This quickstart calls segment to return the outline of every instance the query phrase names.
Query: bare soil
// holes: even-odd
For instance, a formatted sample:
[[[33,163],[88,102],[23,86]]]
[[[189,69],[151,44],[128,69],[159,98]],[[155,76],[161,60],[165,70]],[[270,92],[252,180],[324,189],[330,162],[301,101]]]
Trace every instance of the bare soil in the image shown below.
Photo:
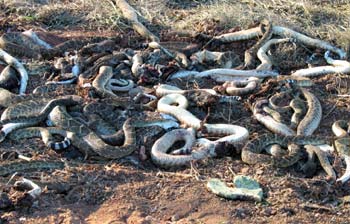
[[[45,189],[38,201],[28,206],[18,206],[0,211],[0,223],[208,223],[349,223],[350,205],[350,183],[342,185],[329,183],[320,167],[314,177],[306,177],[298,170],[298,166],[285,169],[278,169],[268,166],[259,165],[251,166],[243,163],[240,159],[238,147],[231,154],[221,158],[213,158],[193,164],[189,167],[168,170],[159,168],[153,164],[149,156],[149,152],[155,139],[163,134],[162,130],[147,129],[137,131],[139,147],[129,160],[99,162],[83,161],[80,166],[60,170],[19,174],[39,184]],[[332,136],[331,124],[338,119],[350,120],[350,97],[336,97],[337,94],[350,94],[350,78],[345,75],[336,74],[313,78],[315,85],[310,89],[321,102],[323,110],[323,119],[315,134],[321,136]],[[264,191],[264,200],[259,203],[241,200],[228,200],[218,197],[206,189],[206,183],[211,178],[219,178],[231,184],[234,175],[247,175],[259,181]],[[210,105],[209,123],[225,122],[245,126],[253,137],[269,131],[254,119],[250,110],[247,96],[240,102],[232,104],[216,104]],[[65,153],[56,153],[46,148],[40,139],[29,139],[18,142],[6,140],[0,144],[0,153],[16,151],[23,155],[39,159],[59,159],[63,157],[78,161],[82,159],[80,153],[72,147]],[[67,29],[50,30],[49,34],[54,34],[52,44],[74,37],[101,36],[110,36],[121,35],[119,31],[111,30],[106,32],[86,29],[78,26]],[[16,17],[3,17],[0,17],[0,28],[1,34],[10,28],[19,31],[30,28],[42,28],[42,24],[32,23],[15,23]],[[283,60],[284,64],[283,71],[287,71],[287,67],[299,68],[305,66],[292,59],[306,57],[305,50],[299,49]],[[243,61],[244,50],[255,42],[250,41],[214,48],[217,50],[234,49]],[[1,190],[15,199],[17,192],[11,187],[14,181],[8,182],[10,177],[0,177]],[[190,83],[185,80],[178,83],[184,87],[211,87],[217,84],[210,80],[199,80],[195,83]],[[336,154],[331,158],[338,175],[344,173],[345,167]],[[28,92],[45,81],[40,76],[31,76],[29,80]],[[202,120],[208,113],[208,107],[198,108],[193,106],[189,109]],[[169,36],[165,30],[161,41],[184,40]],[[140,150],[143,145],[146,149],[147,159],[141,159]],[[128,41],[133,32],[129,31],[123,34]],[[129,45],[143,40],[136,37]],[[222,27],[214,32],[227,32]],[[217,29],[209,24],[206,30]],[[9,160],[1,157],[0,164]],[[285,55],[282,49],[275,54]],[[193,38],[184,41],[197,42]],[[268,94],[279,90],[274,88]],[[193,5],[198,1],[188,1]],[[155,116],[152,111],[148,116]]]

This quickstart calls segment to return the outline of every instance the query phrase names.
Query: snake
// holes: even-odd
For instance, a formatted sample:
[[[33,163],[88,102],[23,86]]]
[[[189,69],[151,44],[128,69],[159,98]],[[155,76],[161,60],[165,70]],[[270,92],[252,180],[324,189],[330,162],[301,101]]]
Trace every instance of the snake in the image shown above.
[[[267,128],[273,132],[280,135],[287,136],[295,136],[296,132],[285,124],[281,122],[277,121],[272,117],[270,115],[266,115],[264,112],[268,108],[264,109],[268,104],[268,100],[266,99],[262,99],[257,101],[256,101],[253,106],[253,114],[255,118]]]
[[[107,88],[106,89],[109,80],[112,78],[113,74],[113,72],[112,67],[108,66],[102,66],[99,68],[99,72],[95,79],[93,80],[92,85],[98,94],[103,98],[107,97],[116,98],[117,96],[112,91]]]
[[[312,38],[286,27],[272,25],[272,34],[284,38],[288,38],[295,39],[296,41],[309,46],[324,49],[338,54],[341,59],[346,58],[346,52],[343,50],[334,46],[327,42],[317,39]],[[258,37],[263,35],[264,33],[261,28],[261,26],[253,28],[235,32],[231,33],[228,33],[213,37],[213,41],[214,40],[220,43],[229,43],[242,40],[246,40]]]
[[[34,99],[26,101],[21,102],[10,106],[4,110],[1,116],[0,125],[4,125],[10,123],[19,123],[23,122],[38,123],[45,120],[48,115],[55,106],[60,105],[72,106],[77,104],[82,103],[82,98],[76,95],[66,95],[68,96],[63,96],[56,99],[45,98],[41,99]]]
[[[336,180],[336,174],[331,165],[328,159],[327,154],[327,153],[322,150],[318,147],[313,145],[306,145],[304,146],[307,151],[312,151],[308,153],[315,154],[320,162],[321,165],[327,174],[330,180],[332,181]],[[311,160],[312,158],[314,156],[311,156]],[[306,167],[308,167],[307,165]]]
[[[40,55],[40,53],[44,48],[36,43],[32,38],[27,36],[20,32],[11,32],[7,33],[4,33],[0,38],[0,46],[3,50],[8,52],[13,55],[18,57],[37,58],[37,60]]]
[[[167,153],[170,147],[177,141],[185,141],[185,145],[177,151],[186,152],[192,152],[191,147],[192,148],[195,142],[195,133],[194,129],[176,129],[171,131],[170,131],[165,134],[154,143],[151,150],[151,157],[153,162],[160,166],[165,167],[171,167],[184,165],[191,161],[195,160],[194,154],[186,155],[171,155]],[[201,157],[196,158],[199,159],[206,157],[204,152]]]
[[[82,98],[78,96],[72,95],[70,96],[66,96],[56,99],[42,99],[30,100],[22,102],[12,105],[4,110],[1,116],[0,124],[4,126],[3,127],[0,132],[0,142],[4,140],[7,135],[11,132],[17,129],[26,127],[33,126],[45,120],[54,107],[58,105],[63,105],[70,106],[78,104],[82,102]]]
[[[298,76],[278,76],[277,79],[278,82],[282,84],[286,84],[294,86],[303,87],[311,87],[313,85],[313,81],[310,79],[306,77]]]
[[[176,50],[172,50],[172,52],[171,52],[166,48],[163,46],[158,42],[152,41],[147,44],[147,47],[154,49],[158,49],[164,54],[171,59],[175,60],[181,67],[185,68],[189,66],[190,64],[190,63],[186,55],[183,53]]]
[[[320,102],[315,95],[314,95],[305,88],[300,87],[295,89],[290,89],[286,91],[275,94],[269,98],[268,105],[274,110],[281,112],[288,112],[291,107],[294,111],[291,120],[291,128],[289,128],[283,124],[275,121],[270,117],[262,114],[262,110],[267,110],[262,106],[268,101],[265,100],[255,104],[253,108],[253,113],[255,117],[269,129],[274,132],[278,134],[287,135],[298,135],[307,136],[312,135],[319,125],[321,120],[322,114],[322,108]],[[277,104],[278,99],[288,97],[292,92],[296,98],[290,101],[289,105],[281,106]],[[297,97],[298,92],[295,92],[296,89],[300,90],[307,102],[307,108],[306,113],[304,108],[303,101]],[[299,118],[305,113],[304,119]],[[296,128],[296,134],[292,129]]]
[[[115,3],[117,7],[121,10],[123,17],[124,17],[131,22],[131,24],[134,30],[139,33],[142,37],[149,39],[156,42],[159,42],[159,38],[156,36],[143,25],[138,19],[138,15],[140,15],[133,7],[129,5],[127,1],[123,0],[117,0]]]
[[[300,88],[301,93],[303,94],[307,102],[307,104],[308,108],[304,118],[301,120],[297,128],[297,135],[301,135],[306,136],[312,135],[314,132],[318,127],[321,121],[322,115],[322,108],[320,102],[316,96],[304,88]]]
[[[289,38],[285,38],[283,39],[271,39],[267,41],[261,46],[257,52],[257,56],[261,62],[261,64],[255,69],[260,70],[271,70],[272,68],[272,64],[271,60],[266,53],[269,49],[270,49],[271,45],[278,44],[282,43],[293,42],[293,39]]]
[[[133,76],[138,77],[141,75],[143,68],[142,70],[143,61],[142,57],[140,53],[137,53],[133,55],[131,60],[132,62],[132,63],[131,69]]]
[[[252,39],[260,36],[263,35],[263,30],[262,32],[261,26],[257,27],[256,27],[249,29],[238,31],[232,33],[228,33],[213,37],[214,38],[210,41],[214,41],[220,43],[228,43],[237,41],[246,40]]]
[[[121,146],[112,146],[107,144],[93,131],[86,125],[80,122],[69,114],[64,107],[60,106],[55,107],[49,115],[49,119],[53,125],[67,131],[74,133],[76,137],[79,141],[76,146],[86,154],[93,152],[99,156],[108,159],[118,159],[126,156],[130,154],[136,150],[136,142],[135,131],[130,118],[124,122],[123,129],[125,137],[125,143]],[[72,138],[72,143],[74,146],[74,142]]]
[[[257,89],[258,85],[259,85],[260,81],[258,78],[254,77],[250,77],[245,81],[236,81],[226,82],[218,89],[221,89],[220,92],[224,92],[228,94],[228,95],[232,95],[236,96],[245,95],[250,93]]]
[[[350,122],[343,120],[339,120],[335,122],[334,122],[332,126],[332,130],[334,134],[339,138],[334,141],[334,145],[336,150],[340,156],[344,158],[346,165],[346,170],[344,174],[339,178],[338,177],[337,181],[343,183],[347,182],[350,178],[350,136],[349,138],[350,130]]]
[[[9,65],[8,65],[1,71],[0,76],[0,88],[11,89],[18,87],[19,83],[19,80],[17,76],[17,71]]]
[[[245,51],[244,58],[244,64],[243,68],[247,68],[250,69],[254,66],[256,59],[256,55],[257,55],[259,59],[259,53],[267,41],[271,38],[272,34],[272,23],[266,19],[264,19],[260,22],[261,30],[264,30],[264,32],[261,38],[249,49]],[[261,70],[265,69],[261,65],[257,67],[257,70]],[[270,68],[266,68],[267,70]]]
[[[290,101],[290,106],[293,110],[294,112],[291,118],[291,122],[290,126],[292,129],[296,129],[300,123],[301,119],[301,115],[302,116],[305,114],[306,110],[306,106],[303,101],[299,98],[294,98],[294,99]]]
[[[123,105],[123,102],[120,103],[116,102],[110,102],[105,100],[98,102],[92,102],[83,107],[83,112],[84,116],[88,119],[87,126],[93,130],[102,140],[108,144],[113,145],[119,145],[123,144],[124,140],[124,133],[122,130],[116,131],[116,126],[111,124],[117,122],[116,117],[119,121],[120,118],[125,118],[125,112],[126,105]],[[113,110],[117,107],[123,107],[124,110]]]
[[[223,141],[227,141],[232,144],[238,144],[244,142],[248,137],[248,130],[245,128],[237,125],[227,124],[202,124],[202,122],[190,112],[186,109],[188,106],[188,102],[186,97],[180,94],[174,94],[169,94],[164,96],[160,98],[157,104],[157,111],[164,113],[169,114],[175,117],[182,123],[197,130],[203,128],[207,133],[212,134],[223,134],[227,135]],[[178,106],[173,106],[174,103]]]
[[[79,55],[88,55],[106,53],[104,52],[112,53],[115,48],[116,50],[116,40],[114,39],[106,39],[108,40],[103,40],[100,42],[94,43],[90,43],[82,47],[78,52]]]
[[[93,65],[88,68],[82,73],[79,75],[78,82],[81,86],[82,85],[87,82],[91,79],[95,79],[96,75],[102,66],[115,66],[119,64],[124,60],[128,59],[127,55],[123,52],[119,52],[112,54],[108,54],[99,58],[95,61],[94,61]],[[83,66],[86,67],[87,65]]]
[[[175,86],[170,85],[166,84],[159,84],[154,87],[156,90],[156,94],[159,98],[160,97],[170,94],[178,94],[191,96],[195,96],[196,94],[205,96],[202,98],[212,98],[212,99],[221,103],[230,102],[240,100],[240,97],[234,96],[227,96],[218,94],[216,91],[218,91],[218,88],[208,89],[195,89],[183,90]],[[200,99],[202,102],[206,100]],[[212,100],[208,100],[206,101],[210,101]]]
[[[343,183],[347,182],[350,178],[350,168],[349,170],[350,162],[349,157],[350,139],[348,133],[349,131],[344,129],[349,129],[349,122],[342,120],[336,120],[332,126],[332,130],[336,137],[334,140],[334,147],[340,156],[344,158],[346,165],[346,170],[344,174],[336,180],[336,176],[336,175],[328,159],[328,154],[319,148],[320,147],[310,145],[306,145],[305,148],[308,155],[308,159],[306,163],[302,167],[303,172],[309,175],[315,172],[316,168],[315,159],[316,155],[322,167],[326,171],[329,180]]]
[[[207,134],[212,135],[222,135],[226,136],[210,142],[207,138],[199,138],[197,142],[200,146],[198,150],[188,150],[189,146],[191,146],[193,142],[187,135],[193,135],[188,133],[188,131],[179,129],[176,131],[166,133],[163,137],[156,141],[152,148],[152,160],[157,164],[161,166],[177,166],[186,165],[190,161],[202,159],[208,157],[212,157],[222,153],[222,145],[226,143],[231,144],[236,146],[245,142],[249,135],[248,130],[240,126],[229,124],[211,124],[203,123],[190,112],[187,110],[188,102],[185,96],[175,93],[162,96],[157,105],[157,111],[164,113],[169,114],[175,117],[182,123],[191,128],[191,134],[195,130],[201,129],[201,133],[197,135]],[[184,152],[190,152],[190,155],[173,155],[167,154],[168,149],[177,141],[184,140],[187,142]],[[178,152],[184,150],[176,150]],[[178,106],[173,106],[174,103]]]
[[[254,138],[251,140],[243,147],[241,155],[242,161],[248,164],[267,164],[272,165],[278,167],[288,167],[293,165],[301,159],[302,155],[302,150],[298,147],[293,147],[293,149],[289,151],[288,155],[277,158],[266,154],[262,154],[264,148],[270,145],[274,144],[278,144],[286,148],[289,144],[293,143],[297,145],[304,145],[311,144],[315,145],[322,144],[328,144],[333,140],[325,138],[320,138],[308,136],[284,136],[273,134],[265,134]]]
[[[270,107],[275,110],[281,113],[286,112],[290,110],[290,108],[289,104],[287,105],[279,105],[279,100],[282,99],[290,98],[291,93],[293,93],[293,89],[287,89],[287,90],[277,93],[276,93],[270,97],[269,96],[268,103],[269,107]]]
[[[65,52],[71,49],[79,49],[91,42],[99,42],[107,39],[103,37],[97,37],[86,39],[74,39],[66,41],[57,45],[53,47],[43,46],[41,40],[34,37],[37,35],[28,35],[24,32],[10,32],[8,33],[4,33],[0,38],[0,47],[11,54],[20,57],[34,58],[35,59],[41,58],[45,59],[50,60],[56,57],[62,56]],[[114,40],[113,38],[110,39]]]
[[[316,47],[327,50],[327,51],[331,51],[339,55],[340,58],[342,59],[346,58],[346,52],[343,50],[334,46],[329,43],[328,42],[312,38],[300,33],[288,28],[279,26],[273,26],[272,29],[273,30],[273,34],[278,35],[285,38],[290,38],[295,39],[297,43],[299,42],[309,46]]]
[[[214,64],[221,68],[232,68],[239,60],[238,55],[231,51],[221,52],[216,52],[207,50],[203,50],[198,52],[197,52],[190,57],[192,61],[192,64],[197,64],[197,63],[209,65]]]
[[[66,133],[66,131],[60,129],[54,128],[32,127],[27,127],[29,128],[24,128],[13,131],[9,136],[10,139],[18,141],[18,140],[36,137],[41,137],[43,142],[44,142],[47,147],[56,151],[61,150],[66,148],[71,144],[70,141],[68,133]],[[65,136],[64,140],[60,142],[54,142],[52,138],[53,133],[54,134],[58,134],[64,136]]]
[[[66,165],[64,162],[58,161],[50,161],[35,160],[31,161],[20,161],[4,163],[0,166],[0,176],[5,176],[10,175],[16,172],[23,172],[43,170],[54,169],[64,169]]]
[[[333,66],[321,66],[304,69],[300,69],[291,74],[291,76],[300,76],[304,77],[304,76],[308,77],[321,75],[328,74],[340,73],[345,74],[349,74],[350,72],[350,62],[349,62],[345,60],[336,60],[332,59],[329,55],[331,51],[326,51],[324,55],[325,60],[326,58],[327,63],[331,64]]]
[[[0,59],[4,61],[9,65],[10,65],[15,69],[16,69],[20,76],[20,83],[19,94],[24,95],[27,87],[28,75],[28,74],[22,63],[12,56],[5,51],[0,48]]]

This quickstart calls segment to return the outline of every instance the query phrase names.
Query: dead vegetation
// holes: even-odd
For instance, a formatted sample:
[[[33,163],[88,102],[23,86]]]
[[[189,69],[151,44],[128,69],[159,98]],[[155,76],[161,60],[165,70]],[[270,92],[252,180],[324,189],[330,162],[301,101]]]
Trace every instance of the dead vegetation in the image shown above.
[[[195,31],[213,34],[223,30],[237,27],[246,28],[263,18],[268,18],[276,24],[289,27],[307,34],[310,36],[334,42],[341,47],[347,49],[350,41],[349,21],[350,15],[350,3],[346,1],[332,1],[316,0],[312,1],[300,0],[270,0],[211,0],[199,1],[191,0],[181,1],[159,0],[140,0],[128,2],[146,19],[152,23],[147,25],[159,32],[166,29]],[[130,29],[129,24],[122,18],[121,13],[113,4],[113,0],[74,0],[70,1],[46,0],[4,0],[1,4],[2,16],[8,16],[15,15],[17,19],[9,23],[17,23],[22,21],[42,25],[48,29],[69,29],[73,26],[88,29],[109,29],[123,31]]]

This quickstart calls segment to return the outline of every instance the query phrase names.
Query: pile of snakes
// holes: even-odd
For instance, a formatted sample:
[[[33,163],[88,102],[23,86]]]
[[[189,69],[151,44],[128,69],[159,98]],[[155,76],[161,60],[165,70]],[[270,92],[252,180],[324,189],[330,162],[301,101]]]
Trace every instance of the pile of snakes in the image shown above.
[[[350,63],[346,61],[346,52],[327,42],[312,38],[288,28],[275,25],[265,19],[254,28],[213,36],[199,34],[189,37],[190,42],[179,41],[162,42],[155,38],[130,46],[120,44],[122,37],[106,38],[92,38],[84,40],[71,40],[52,46],[32,31],[4,33],[0,39],[0,57],[4,68],[0,75],[0,105],[4,108],[0,121],[0,142],[10,139],[16,141],[29,138],[41,138],[49,149],[57,151],[65,150],[72,145],[82,152],[87,160],[111,160],[125,158],[139,149],[137,130],[155,126],[164,130],[152,143],[149,154],[153,163],[162,168],[179,167],[210,157],[218,157],[229,154],[231,150],[239,151],[243,162],[247,164],[263,164],[281,168],[289,167],[301,162],[303,172],[313,172],[319,162],[331,180],[344,183],[350,178],[350,121],[336,120],[331,128],[335,136],[323,137],[314,134],[322,120],[322,107],[320,101],[309,88],[313,85],[312,76],[350,72]],[[262,134],[249,133],[249,122],[245,128],[230,122],[214,123],[208,122],[208,116],[197,117],[191,108],[227,107],[233,103],[238,104],[249,104],[252,117],[266,128]],[[308,56],[323,60],[323,65],[300,69],[282,75],[272,58],[275,47],[287,45],[308,47],[309,52],[319,52]],[[64,168],[69,163],[62,161],[33,160],[5,162],[0,166],[0,175],[4,176],[20,171]],[[329,156],[336,153],[344,159],[346,166],[345,174],[337,176],[329,160]],[[253,43],[242,56],[232,51],[219,51],[239,42]],[[29,93],[26,88],[30,76],[38,76],[46,82]],[[182,147],[176,147],[177,142],[183,142]]]

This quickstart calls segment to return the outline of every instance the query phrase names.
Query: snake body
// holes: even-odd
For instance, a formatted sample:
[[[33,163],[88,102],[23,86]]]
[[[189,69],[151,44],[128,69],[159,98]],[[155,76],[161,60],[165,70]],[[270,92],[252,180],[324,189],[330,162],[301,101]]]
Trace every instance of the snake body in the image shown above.
[[[320,102],[317,98],[317,97],[304,88],[300,88],[301,91],[307,101],[308,109],[305,116],[300,122],[297,128],[297,135],[309,136],[310,135],[316,130],[320,123],[322,116],[322,108]]]
[[[328,51],[324,53],[324,57],[327,62],[328,63],[332,65],[333,66],[321,66],[304,69],[300,69],[291,74],[293,76],[299,76],[303,77],[306,76],[306,77],[322,75],[327,74],[337,73],[348,74],[350,73],[350,62],[349,62],[345,60],[335,60],[333,59],[329,56],[330,52]]]
[[[272,117],[269,115],[264,114],[264,105],[267,105],[268,103],[267,99],[263,99],[258,101],[253,105],[253,114],[256,119],[266,127],[274,133],[286,136],[294,136],[296,135],[295,131],[286,125],[281,122],[277,121]]]
[[[0,142],[4,140],[7,135],[11,132],[17,129],[27,127],[33,126],[45,120],[54,107],[58,105],[63,105],[70,106],[78,104],[82,102],[82,99],[77,96],[73,95],[71,96],[67,96],[56,99],[40,99],[32,100],[21,102],[9,107],[2,113],[0,122],[3,126],[0,132]]]
[[[165,134],[154,143],[151,150],[151,155],[152,161],[158,165],[165,167],[179,166],[188,164],[190,161],[195,160],[194,154],[184,155],[171,155],[167,153],[170,147],[177,141],[185,141],[185,144],[180,151],[185,152],[192,152],[191,147],[192,148],[195,142],[195,135],[194,130],[179,129],[175,129]],[[204,154],[202,157],[203,158]],[[196,158],[199,159],[201,158]]]
[[[55,128],[32,127],[31,127],[27,128],[24,128],[17,130],[13,132],[9,135],[9,138],[13,140],[19,140],[25,138],[41,137],[46,146],[54,150],[61,150],[67,148],[70,144],[70,140],[67,136],[69,135],[66,132],[66,131]],[[59,134],[63,136],[66,136],[63,141],[59,142],[54,142],[52,138],[52,134]]]
[[[245,81],[239,81],[225,82],[222,86],[225,90],[226,93],[230,95],[236,95],[234,96],[244,95],[248,94],[256,90],[260,82],[260,81],[258,78],[252,77]]]
[[[101,66],[98,74],[92,83],[92,85],[95,89],[98,94],[102,97],[110,97],[112,98],[117,96],[111,91],[106,88],[108,81],[112,78],[113,74],[112,67],[108,66]]]
[[[340,156],[345,160],[346,166],[346,170],[344,174],[336,180],[339,182],[343,183],[347,182],[350,178],[350,136],[349,138],[350,130],[350,126],[348,121],[343,120],[339,120],[335,122],[334,122],[332,126],[332,130],[334,134],[339,138],[334,141],[334,144],[335,148]]]
[[[3,163],[0,167],[0,176],[5,176],[10,175],[16,172],[23,172],[34,171],[52,169],[62,169],[66,166],[64,162],[54,161],[21,161],[19,162],[15,162]]]
[[[121,146],[112,146],[107,144],[94,132],[84,124],[80,122],[75,119],[62,107],[55,107],[51,113],[50,112],[49,119],[52,121],[53,125],[63,129],[74,133],[77,138],[81,139],[80,144],[76,146],[81,150],[90,149],[87,151],[92,151],[102,157],[108,159],[116,159],[124,157],[132,153],[136,148],[136,143],[135,132],[131,119],[126,120],[123,126],[123,130],[125,135],[125,143]]]
[[[257,70],[271,70],[272,68],[272,63],[271,59],[267,56],[266,52],[270,49],[271,45],[283,43],[289,42],[293,41],[293,40],[289,38],[284,38],[286,39],[273,39],[269,40],[258,50],[257,55],[257,56],[261,62],[261,63],[257,68]]]
[[[262,154],[264,148],[272,144],[278,144],[285,147],[292,143],[297,145],[316,144],[328,144],[331,140],[323,138],[310,137],[300,136],[283,136],[271,134],[266,134],[255,138],[250,141],[243,147],[242,152],[242,161],[249,164],[258,164],[262,163],[269,164],[273,165],[277,167],[287,167],[291,166],[301,159],[302,154],[300,149],[296,148],[294,150],[290,151],[288,155],[280,158],[274,158],[273,156]]]
[[[326,152],[322,151],[319,147],[312,145],[305,145],[305,149],[307,150],[311,150],[317,157],[320,162],[321,165],[327,174],[330,180],[334,181],[336,178],[336,174],[331,165],[328,159]]]
[[[271,38],[272,34],[272,23],[269,21],[265,19],[260,23],[261,29],[261,30],[265,30],[262,37],[258,40],[254,46],[247,50],[245,52],[244,57],[245,55],[244,64],[245,62],[244,67],[245,68],[251,69],[255,63],[256,59],[256,54],[259,58],[259,52],[263,45]],[[265,68],[264,68],[260,66],[256,68],[262,70]],[[266,68],[268,70],[270,68]]]
[[[69,95],[71,96],[66,96],[55,99],[47,99],[31,100],[19,103],[9,107],[2,113],[0,123],[2,125],[9,123],[19,123],[24,122],[37,123],[45,120],[48,115],[54,107],[58,105],[71,106],[82,103],[82,98],[78,96],[74,95]]]
[[[164,96],[158,101],[157,108],[159,112],[161,112],[173,115],[175,117],[183,123],[190,127],[192,127],[197,130],[202,127],[202,122],[186,109],[188,105],[188,101],[183,95],[177,94],[169,94]],[[227,134],[230,136],[226,138],[228,138],[231,144],[235,144],[243,142],[248,138],[248,130],[240,126],[227,124],[203,124],[203,127],[205,127],[207,133],[216,134]],[[177,104],[177,106],[173,106],[172,104]]]
[[[291,125],[290,125],[293,129],[297,128],[298,124],[300,123],[301,117],[306,111],[306,107],[304,103],[301,99],[296,98],[292,100],[291,99],[290,105],[289,103],[290,107],[294,110],[294,112],[291,118]]]
[[[236,41],[252,39],[262,35],[263,33],[261,29],[261,27],[257,27],[249,29],[230,33],[224,34],[214,37],[213,39],[221,43],[228,43]]]
[[[17,76],[17,71],[9,65],[5,67],[0,74],[0,88],[11,89],[17,87],[19,83],[19,80]]]

